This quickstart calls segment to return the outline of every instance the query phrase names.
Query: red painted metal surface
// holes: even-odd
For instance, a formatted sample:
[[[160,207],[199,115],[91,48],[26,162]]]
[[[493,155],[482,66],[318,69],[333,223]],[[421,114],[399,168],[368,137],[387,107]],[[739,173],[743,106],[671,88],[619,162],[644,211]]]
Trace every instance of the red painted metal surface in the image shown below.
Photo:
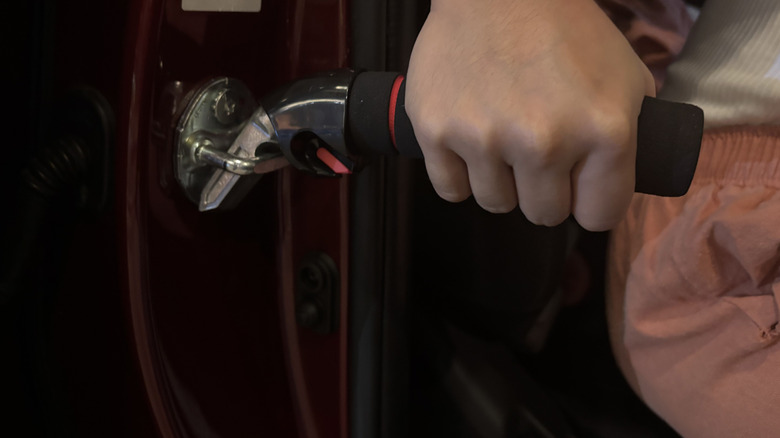
[[[43,333],[50,337],[50,349],[41,360],[55,370],[38,384],[53,386],[38,388],[42,392],[57,392],[59,398],[42,414],[53,416],[23,431],[13,429],[14,422],[5,425],[3,432],[9,436],[37,436],[37,428],[65,428],[49,432],[89,437],[108,436],[134,437],[154,435],[154,428],[141,386],[141,376],[135,360],[135,352],[127,335],[125,320],[126,310],[117,279],[118,266],[115,212],[110,204],[105,211],[80,215],[72,237],[67,240],[66,256],[63,266],[41,266],[41,275],[50,270],[61,272],[56,291],[47,291],[54,297],[50,303],[45,302],[49,296],[34,298],[42,319],[35,322]],[[33,36],[43,38],[45,52],[51,50],[51,59],[45,58],[40,86],[44,104],[56,101],[73,88],[87,86],[94,89],[104,97],[115,112],[120,108],[122,52],[129,2],[125,0],[112,1],[86,0],[73,2],[40,2],[39,8],[52,11],[43,24],[53,28],[32,30]],[[22,38],[14,43],[23,49],[34,46]],[[52,413],[60,409],[63,419],[56,418]],[[9,377],[21,380],[21,376]]]
[[[324,336],[296,328],[293,306],[293,277],[297,261],[314,249],[328,254],[339,264],[342,292],[346,292],[347,181],[311,178],[288,170],[263,179],[236,211],[199,213],[175,183],[172,164],[171,131],[188,92],[207,79],[217,76],[233,76],[247,83],[257,97],[300,75],[345,66],[347,58],[346,1],[340,0],[264,2],[261,13],[214,13],[181,11],[180,0],[136,0],[130,6],[118,148],[118,205],[122,272],[120,277],[126,285],[133,333],[146,392],[162,437],[239,436],[346,437],[346,294],[342,295],[339,332]]]

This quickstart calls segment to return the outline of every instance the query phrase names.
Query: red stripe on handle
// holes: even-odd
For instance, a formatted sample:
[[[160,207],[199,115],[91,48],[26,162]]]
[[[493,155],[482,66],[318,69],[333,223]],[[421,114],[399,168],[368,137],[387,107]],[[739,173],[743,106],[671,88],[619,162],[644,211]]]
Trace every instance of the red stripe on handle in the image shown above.
[[[392,144],[397,150],[398,148],[396,143],[395,126],[395,117],[399,91],[402,84],[405,79],[403,75],[399,75],[395,80],[392,87],[388,113],[389,121],[389,127]]]

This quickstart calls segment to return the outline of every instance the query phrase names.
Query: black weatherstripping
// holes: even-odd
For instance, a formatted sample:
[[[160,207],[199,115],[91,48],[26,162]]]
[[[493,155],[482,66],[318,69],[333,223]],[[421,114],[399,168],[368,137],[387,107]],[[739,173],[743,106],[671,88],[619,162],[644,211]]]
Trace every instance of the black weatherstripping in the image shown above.
[[[347,110],[348,129],[352,143],[356,145],[370,145],[369,153],[383,155],[395,155],[397,151],[392,142],[388,120],[388,109],[391,103],[391,91],[398,74],[394,72],[364,72],[356,76],[350,88]]]
[[[409,369],[412,363],[409,348],[409,295],[408,270],[411,213],[407,210],[413,194],[410,171],[414,160],[380,158],[366,161],[365,168],[350,176],[350,261],[348,307],[349,391],[349,436],[359,438],[388,438],[413,436],[409,426],[410,406]],[[352,66],[357,69],[404,71],[410,58],[412,47],[429,9],[429,2],[424,0],[355,0],[350,2]]]

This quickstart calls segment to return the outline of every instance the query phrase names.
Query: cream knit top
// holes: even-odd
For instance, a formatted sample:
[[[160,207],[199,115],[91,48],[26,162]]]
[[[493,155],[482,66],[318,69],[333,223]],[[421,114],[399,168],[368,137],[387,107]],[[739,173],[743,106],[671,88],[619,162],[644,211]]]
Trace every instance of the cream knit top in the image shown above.
[[[658,97],[670,100],[692,103],[704,109],[706,128],[743,124],[754,125],[771,124],[780,125],[780,0],[708,0],[701,12],[678,59],[669,67],[667,79]]]

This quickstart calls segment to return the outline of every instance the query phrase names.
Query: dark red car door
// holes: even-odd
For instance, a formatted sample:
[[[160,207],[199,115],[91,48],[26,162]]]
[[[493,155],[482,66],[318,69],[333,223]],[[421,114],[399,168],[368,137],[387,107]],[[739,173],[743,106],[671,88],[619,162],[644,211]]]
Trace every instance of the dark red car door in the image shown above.
[[[384,2],[333,0],[268,2],[248,1],[131,0],[123,2],[44,2],[20,9],[20,34],[30,36],[30,75],[22,75],[30,90],[40,90],[25,121],[45,126],[59,108],[54,102],[74,88],[88,88],[105,107],[106,131],[114,135],[104,161],[111,164],[103,179],[110,196],[90,218],[77,217],[56,260],[64,276],[47,284],[30,285],[29,290],[51,289],[49,311],[26,299],[34,293],[18,294],[21,308],[9,308],[8,326],[26,333],[13,341],[20,351],[18,361],[9,361],[9,376],[26,375],[40,391],[31,391],[28,404],[20,403],[19,424],[33,424],[28,431],[79,436],[273,436],[344,437],[377,428],[380,371],[374,370],[381,352],[381,314],[375,306],[396,280],[383,276],[389,262],[383,233],[396,214],[388,214],[383,192],[391,171],[381,161],[356,177],[322,179],[287,169],[264,177],[238,208],[201,214],[179,186],[174,175],[172,135],[181,112],[195,89],[212,78],[228,76],[244,81],[257,99],[287,81],[320,71],[351,66],[386,68],[388,7]],[[302,326],[299,289],[325,279],[329,288],[326,330]],[[422,6],[392,13],[416,30]],[[32,150],[48,141],[47,135],[25,139]],[[41,339],[39,353],[26,353],[30,339]],[[30,392],[27,383],[21,381],[10,394]],[[41,363],[42,370],[27,369],[27,362]],[[218,11],[227,7],[245,11]],[[366,293],[353,294],[355,286]]]
[[[299,76],[349,65],[349,28],[348,3],[343,0],[310,2],[265,2],[257,12],[183,11],[181,1],[139,1],[131,3],[124,63],[123,100],[118,139],[118,196],[121,261],[136,349],[146,390],[159,431],[164,437],[205,436],[348,436],[347,344],[350,258],[349,247],[350,179],[316,179],[288,170],[264,178],[242,204],[232,211],[201,213],[184,196],[173,175],[172,133],[189,92],[212,77],[227,76],[243,80],[257,97]],[[308,276],[326,276],[333,287],[330,308],[333,329],[323,334],[299,326],[296,320],[296,286]],[[333,267],[318,272],[320,258]]]

